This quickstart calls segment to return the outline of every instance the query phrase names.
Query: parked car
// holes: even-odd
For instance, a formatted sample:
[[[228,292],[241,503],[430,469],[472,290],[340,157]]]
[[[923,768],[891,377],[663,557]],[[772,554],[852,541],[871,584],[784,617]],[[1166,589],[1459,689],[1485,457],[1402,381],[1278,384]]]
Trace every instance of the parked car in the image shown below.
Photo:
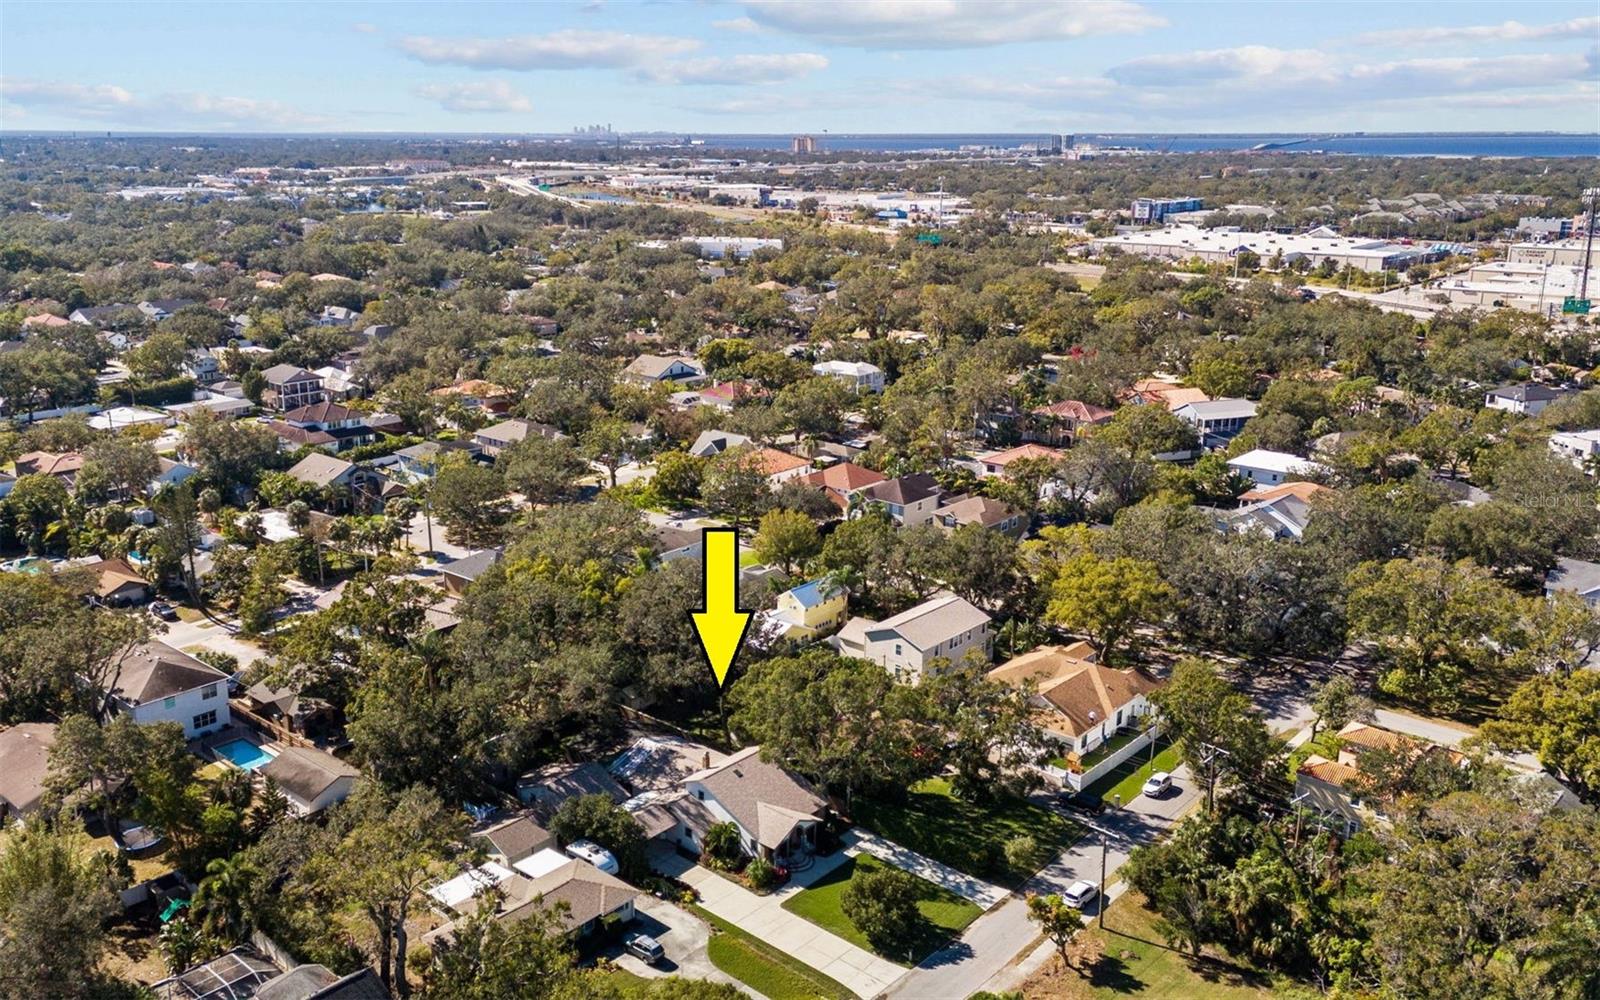
[[[586,839],[578,839],[566,845],[565,852],[572,857],[588,862],[601,871],[613,875],[619,871],[618,862],[612,853],[599,845]]]
[[[149,610],[159,618],[165,621],[176,621],[178,618],[177,611],[171,604],[164,601],[156,601],[149,605]]]
[[[1165,794],[1172,786],[1172,775],[1167,772],[1156,772],[1142,785],[1142,795],[1152,797],[1159,797]]]
[[[625,951],[650,965],[655,965],[664,959],[665,955],[662,945],[655,939],[648,935],[636,932],[628,935],[623,942]]]
[[[1069,886],[1061,897],[1064,902],[1073,907],[1081,910],[1098,896],[1099,890],[1095,884],[1084,880],[1078,880]]]

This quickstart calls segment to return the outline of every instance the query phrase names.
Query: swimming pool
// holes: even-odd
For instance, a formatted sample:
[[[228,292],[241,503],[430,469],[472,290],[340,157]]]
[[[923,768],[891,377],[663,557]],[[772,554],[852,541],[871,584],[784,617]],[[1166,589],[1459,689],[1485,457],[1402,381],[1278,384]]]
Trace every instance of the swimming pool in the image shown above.
[[[247,739],[236,739],[214,747],[216,754],[242,769],[248,771],[254,771],[272,760],[275,755]]]

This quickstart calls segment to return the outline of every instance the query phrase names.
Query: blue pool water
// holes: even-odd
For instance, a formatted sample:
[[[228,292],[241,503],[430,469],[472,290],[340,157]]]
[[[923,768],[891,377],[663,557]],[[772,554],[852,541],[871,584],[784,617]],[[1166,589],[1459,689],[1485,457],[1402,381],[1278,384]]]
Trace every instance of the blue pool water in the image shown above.
[[[272,760],[274,755],[266,751],[257,745],[245,739],[237,739],[214,747],[218,754],[243,770],[250,771],[256,770]]]

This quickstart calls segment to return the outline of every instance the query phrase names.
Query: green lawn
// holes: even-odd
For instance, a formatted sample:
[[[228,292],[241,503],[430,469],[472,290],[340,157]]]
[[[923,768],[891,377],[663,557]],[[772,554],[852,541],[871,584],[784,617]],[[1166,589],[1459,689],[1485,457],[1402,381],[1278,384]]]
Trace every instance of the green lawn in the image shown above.
[[[1315,754],[1331,760],[1337,759],[1342,741],[1335,730],[1323,730],[1313,739],[1294,749],[1289,756],[1289,778],[1293,780],[1300,766],[1306,758]]]
[[[988,879],[1007,888],[1014,888],[1035,872],[1011,868],[1004,859],[1003,846],[1007,840],[1025,834],[1034,837],[1043,853],[1055,854],[1079,838],[1084,829],[1056,813],[1020,799],[1010,798],[995,802],[973,802],[953,797],[948,781],[936,777],[913,786],[905,803],[862,801],[857,804],[854,820],[888,839],[970,875]]]
[[[793,896],[782,904],[784,908],[869,951],[877,951],[844,913],[842,907],[843,893],[857,873],[886,868],[886,863],[864,853],[844,863],[807,889]],[[885,957],[908,964],[915,963],[962,930],[983,912],[980,908],[966,899],[914,875],[918,884],[918,910],[926,920],[916,934],[899,949]]]
[[[1085,798],[1113,802],[1119,794],[1121,803],[1125,805],[1139,795],[1145,781],[1153,774],[1160,771],[1171,773],[1178,765],[1179,759],[1177,749],[1170,745],[1158,751],[1152,765],[1148,757],[1143,754],[1137,755],[1135,759],[1124,763],[1086,788],[1081,794]]]
[[[691,910],[715,929],[707,947],[708,957],[717,968],[773,1000],[853,1000],[854,994],[841,984],[698,906],[690,906]]]

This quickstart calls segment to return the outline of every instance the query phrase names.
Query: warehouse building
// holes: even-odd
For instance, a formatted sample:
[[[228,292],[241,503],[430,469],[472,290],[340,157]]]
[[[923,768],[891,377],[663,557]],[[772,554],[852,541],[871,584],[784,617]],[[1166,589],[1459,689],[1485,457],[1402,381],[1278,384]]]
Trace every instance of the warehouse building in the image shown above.
[[[1207,263],[1231,263],[1240,252],[1256,253],[1264,266],[1272,267],[1279,258],[1285,266],[1303,259],[1316,266],[1330,260],[1337,269],[1347,265],[1363,271],[1404,270],[1416,264],[1433,262],[1447,256],[1449,248],[1431,245],[1412,245],[1362,238],[1343,237],[1324,227],[1301,234],[1241,231],[1234,227],[1207,229],[1191,226],[1171,226],[1164,229],[1125,233],[1093,240],[1091,245],[1097,254],[1115,250],[1138,255],[1175,260],[1198,259]]]

